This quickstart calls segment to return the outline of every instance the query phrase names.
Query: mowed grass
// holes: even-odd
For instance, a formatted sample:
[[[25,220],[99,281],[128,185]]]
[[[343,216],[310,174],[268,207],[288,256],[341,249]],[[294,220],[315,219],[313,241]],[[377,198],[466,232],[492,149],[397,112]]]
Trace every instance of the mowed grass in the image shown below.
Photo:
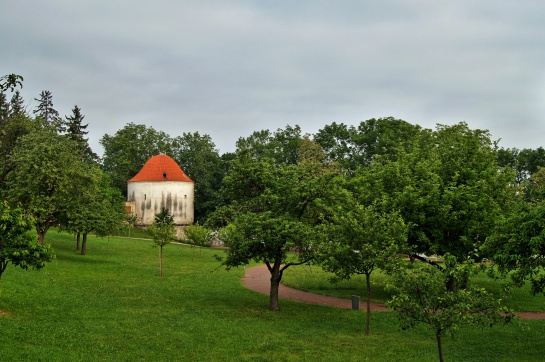
[[[43,270],[28,272],[10,266],[0,281],[0,310],[8,314],[0,314],[0,361],[298,361],[436,361],[437,355],[434,337],[424,328],[401,332],[393,313],[373,313],[370,337],[363,336],[364,312],[337,309],[281,300],[281,312],[268,312],[268,296],[245,289],[241,283],[243,269],[227,271],[220,267],[213,255],[223,251],[205,248],[202,257],[196,255],[193,261],[191,247],[171,244],[164,249],[164,278],[158,276],[158,250],[151,247],[151,241],[116,238],[103,239],[90,237],[86,256],[80,256],[74,249],[73,236],[50,232],[45,239],[54,246],[57,258]],[[482,329],[465,329],[460,331],[455,340],[446,339],[444,345],[447,361],[540,361],[545,353],[545,321],[530,321],[523,324]]]
[[[290,268],[285,274],[283,278],[283,283],[294,288],[314,293],[333,296],[346,299],[351,299],[352,295],[357,295],[364,299],[366,295],[365,286],[365,276],[361,275],[356,275],[349,280],[342,280],[332,284],[330,281],[334,274],[324,271],[318,266],[313,266],[303,265]],[[500,281],[492,279],[483,272],[473,277],[472,282],[503,298],[504,305],[517,311],[534,312],[545,312],[545,296],[542,294],[532,295],[529,283],[520,288],[512,287],[510,293],[505,297],[503,287]],[[390,278],[379,270],[375,270],[371,275],[371,288],[372,302],[381,303],[386,303],[391,296],[385,285],[389,282]]]

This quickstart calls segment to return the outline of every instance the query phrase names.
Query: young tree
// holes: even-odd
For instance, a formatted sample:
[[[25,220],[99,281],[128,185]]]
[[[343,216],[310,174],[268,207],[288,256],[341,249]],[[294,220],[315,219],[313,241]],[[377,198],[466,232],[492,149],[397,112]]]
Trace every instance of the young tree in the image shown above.
[[[442,338],[445,334],[453,335],[461,326],[468,325],[491,326],[496,323],[503,322],[507,323],[514,317],[513,312],[504,307],[500,307],[498,299],[483,288],[474,285],[470,285],[463,289],[449,290],[446,285],[450,279],[455,279],[460,283],[464,282],[469,274],[475,272],[475,265],[471,263],[459,263],[452,255],[444,255],[446,273],[431,265],[422,263],[415,265],[411,268],[399,269],[394,275],[394,279],[390,287],[394,294],[388,305],[398,314],[403,330],[419,324],[426,324],[433,332],[436,338],[439,360],[444,362]]]
[[[193,259],[195,253],[194,249],[195,245],[200,247],[200,256],[202,256],[202,246],[209,245],[211,238],[211,232],[205,227],[197,223],[192,225],[186,226],[183,231],[184,231],[184,236],[183,241],[192,245],[193,251]]]
[[[162,250],[164,246],[169,244],[175,240],[176,234],[175,226],[174,224],[172,215],[170,215],[168,209],[164,209],[159,213],[157,214],[154,223],[147,228],[152,236],[154,242],[154,246],[159,248],[160,272],[160,277],[163,277],[163,255]]]
[[[274,160],[266,158],[256,160],[250,152],[244,150],[239,153],[228,176],[224,180],[224,191],[233,202],[230,206],[236,215],[226,236],[225,244],[229,247],[224,264],[229,268],[248,264],[252,260],[265,263],[271,275],[269,310],[278,310],[278,289],[284,271],[291,266],[307,263],[317,255],[324,237],[321,226],[328,211],[325,206],[338,190],[335,180],[339,174],[337,168],[325,162],[322,152],[321,158],[314,157],[319,146],[307,139],[302,142],[298,149],[298,164],[277,164]],[[293,260],[287,256],[290,251],[296,251],[297,260]]]
[[[333,215],[327,231],[330,238],[324,249],[324,254],[320,258],[323,269],[335,273],[334,281],[341,279],[349,279],[355,275],[365,275],[366,285],[366,302],[367,310],[365,328],[365,335],[369,336],[371,311],[371,275],[374,270],[379,269],[390,270],[400,263],[403,257],[403,253],[407,253],[406,243],[407,237],[407,228],[399,214],[385,214],[377,213],[373,207],[366,207],[352,203],[343,204],[347,209],[339,211]]]
[[[50,261],[55,258],[50,245],[38,245],[35,239],[28,233],[34,224],[31,216],[23,211],[20,207],[11,208],[6,201],[0,202],[0,278],[10,263],[25,269],[33,268],[40,269],[44,267],[46,262]]]

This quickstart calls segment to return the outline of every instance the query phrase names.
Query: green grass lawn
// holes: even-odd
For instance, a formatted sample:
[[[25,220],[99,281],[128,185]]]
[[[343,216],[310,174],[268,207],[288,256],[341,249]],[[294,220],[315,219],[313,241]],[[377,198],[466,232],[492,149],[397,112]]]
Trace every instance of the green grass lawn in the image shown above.
[[[57,258],[43,270],[27,272],[10,266],[0,280],[0,310],[9,313],[0,315],[0,361],[298,361],[437,361],[435,339],[424,328],[401,332],[393,313],[373,313],[370,337],[363,336],[364,312],[337,309],[280,300],[281,312],[268,312],[268,296],[245,289],[241,283],[243,269],[227,271],[219,267],[213,255],[222,251],[206,248],[192,260],[191,247],[171,244],[164,249],[164,278],[158,276],[158,250],[148,241],[119,238],[89,238],[87,256],[80,256],[75,250],[72,235],[49,232],[45,240],[54,246]],[[545,321],[530,321],[525,323],[484,329],[463,329],[454,340],[445,339],[445,358],[449,361],[540,361],[545,354]]]
[[[349,280],[343,280],[334,284],[329,281],[333,274],[322,270],[319,266],[296,266],[288,269],[283,276],[283,284],[299,289],[314,293],[333,296],[346,299],[351,299],[352,295],[359,295],[363,300],[366,294],[365,289],[365,276],[357,275]],[[521,288],[512,288],[510,293],[504,300],[505,305],[517,311],[538,312],[545,312],[545,296],[542,294],[532,296],[530,285],[526,285]],[[385,285],[389,281],[389,277],[377,269],[371,274],[372,302],[385,303],[389,299],[390,295],[385,289]],[[494,280],[490,278],[484,273],[480,274],[472,278],[473,282],[498,295],[502,295],[502,287],[499,281]]]

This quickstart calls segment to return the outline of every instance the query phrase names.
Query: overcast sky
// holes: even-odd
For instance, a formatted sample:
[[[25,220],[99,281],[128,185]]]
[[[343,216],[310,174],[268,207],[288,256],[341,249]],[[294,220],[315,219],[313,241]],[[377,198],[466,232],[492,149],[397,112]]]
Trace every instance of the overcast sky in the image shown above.
[[[209,134],[221,153],[234,150],[236,140],[258,130],[300,125],[304,133],[312,133],[334,122],[355,125],[367,119],[392,116],[427,128],[464,121],[472,128],[488,129],[502,147],[535,148],[545,145],[545,0],[462,0],[447,2],[432,0],[335,1],[313,0],[255,0],[251,1],[207,0],[107,0],[0,0],[0,75],[15,73],[24,76],[22,94],[29,109],[33,109],[41,90],[51,90],[55,109],[64,117],[77,104],[86,118],[91,146],[96,153],[103,153],[98,141],[105,134],[113,134],[130,122],[151,126],[174,137],[186,132]]]

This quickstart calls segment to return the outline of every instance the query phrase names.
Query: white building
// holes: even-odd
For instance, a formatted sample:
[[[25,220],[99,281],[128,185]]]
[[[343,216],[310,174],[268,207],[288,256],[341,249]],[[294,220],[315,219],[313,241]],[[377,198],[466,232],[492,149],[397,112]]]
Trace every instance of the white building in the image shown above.
[[[173,159],[166,155],[160,154],[149,159],[145,164],[138,174],[128,181],[127,188],[128,194],[127,210],[136,215],[138,219],[137,224],[142,225],[149,225],[153,223],[156,214],[167,208],[174,219],[174,223],[178,226],[189,225],[193,223],[194,219],[194,183],[183,171]]]

